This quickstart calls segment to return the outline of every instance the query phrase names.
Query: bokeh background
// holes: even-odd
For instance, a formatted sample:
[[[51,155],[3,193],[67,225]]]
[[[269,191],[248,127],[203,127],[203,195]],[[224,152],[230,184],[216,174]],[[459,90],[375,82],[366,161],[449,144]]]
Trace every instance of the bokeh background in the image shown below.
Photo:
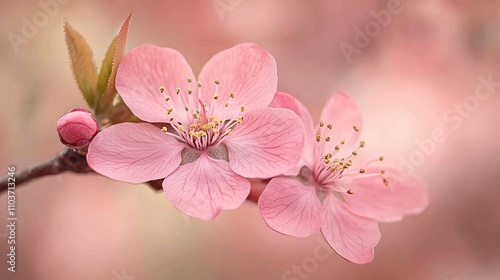
[[[271,52],[277,60],[279,69],[279,89],[294,94],[318,117],[321,108],[332,91],[345,90],[357,101],[365,119],[364,139],[375,154],[385,154],[398,164],[408,161],[414,172],[426,181],[430,190],[430,205],[422,215],[409,217],[400,223],[381,225],[382,236],[373,263],[361,266],[348,263],[333,252],[326,260],[319,260],[303,274],[283,278],[285,272],[310,261],[318,247],[326,245],[319,233],[304,239],[283,236],[270,230],[261,219],[255,204],[247,201],[239,210],[223,212],[211,223],[192,219],[176,211],[161,192],[156,192],[143,185],[128,185],[94,175],[82,176],[67,174],[46,178],[18,187],[17,273],[8,273],[6,261],[6,226],[0,226],[0,279],[72,280],[243,279],[500,279],[500,135],[500,83],[496,83],[485,100],[473,99],[482,78],[500,82],[500,1],[472,0],[357,1],[337,0],[249,0],[95,1],[60,0],[45,22],[41,17],[35,34],[15,47],[9,34],[21,36],[25,18],[30,22],[46,1],[0,0],[0,173],[5,175],[8,166],[26,167],[48,158],[62,149],[54,127],[58,117],[73,107],[84,105],[70,71],[62,30],[62,19],[67,18],[74,27],[87,37],[99,63],[106,48],[130,10],[134,10],[127,49],[146,43],[175,48],[182,52],[197,73],[212,54],[241,42],[256,42]],[[361,48],[347,59],[340,47],[344,44],[354,45],[356,28],[363,29],[374,21],[373,13],[385,12],[391,1],[401,13],[391,15],[389,22]],[[429,146],[425,155],[418,143],[429,142],[435,130],[441,130],[446,140]],[[0,194],[0,221],[6,220],[6,194]]]

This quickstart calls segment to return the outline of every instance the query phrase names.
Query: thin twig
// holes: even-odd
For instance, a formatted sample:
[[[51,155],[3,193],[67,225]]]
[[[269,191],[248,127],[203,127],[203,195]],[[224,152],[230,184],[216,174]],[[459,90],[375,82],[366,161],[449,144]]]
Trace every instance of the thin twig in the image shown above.
[[[86,157],[71,149],[67,149],[54,157],[46,161],[26,169],[19,171],[16,170],[15,181],[16,188],[23,184],[35,179],[50,175],[55,175],[67,172],[71,172],[79,174],[91,173],[95,173],[89,166],[87,162]],[[252,180],[252,188],[247,200],[254,202],[257,202],[264,188],[261,180]],[[5,176],[0,177],[0,193],[8,190],[9,176],[5,174]],[[162,180],[154,180],[154,181],[145,182],[148,186],[157,191],[162,190]]]

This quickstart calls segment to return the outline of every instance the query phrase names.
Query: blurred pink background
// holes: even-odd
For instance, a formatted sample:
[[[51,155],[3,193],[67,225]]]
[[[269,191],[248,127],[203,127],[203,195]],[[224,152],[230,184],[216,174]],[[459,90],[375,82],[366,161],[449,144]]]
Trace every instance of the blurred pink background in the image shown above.
[[[65,174],[36,181],[18,188],[17,273],[7,272],[6,227],[0,225],[0,279],[73,280],[244,279],[500,279],[500,150],[495,145],[500,142],[499,122],[500,118],[500,79],[500,1],[436,0],[405,1],[289,0],[95,1],[58,0],[45,21],[41,16],[35,35],[26,38],[22,36],[23,18],[32,21],[34,15],[45,10],[38,1],[1,1],[0,19],[3,34],[0,38],[0,173],[5,175],[8,166],[26,167],[41,161],[63,149],[55,130],[56,119],[73,107],[84,105],[70,71],[62,30],[62,19],[67,18],[74,27],[85,35],[99,63],[109,43],[130,10],[134,10],[127,49],[146,43],[175,48],[182,52],[197,73],[212,54],[241,42],[256,42],[271,52],[278,61],[279,89],[294,94],[318,117],[322,106],[333,91],[345,90],[358,102],[365,120],[364,138],[375,155],[385,154],[397,164],[406,163],[429,184],[431,204],[422,215],[409,217],[400,223],[381,225],[382,237],[372,264],[360,266],[349,263],[333,253],[325,260],[312,260],[317,246],[326,246],[319,234],[303,239],[283,236],[269,229],[262,220],[254,203],[247,202],[238,210],[224,212],[211,222],[204,222],[185,216],[173,208],[164,195],[145,186],[114,182],[96,175],[82,176]],[[389,1],[399,9],[366,45],[347,59],[340,47],[342,43],[354,46],[355,28],[363,29],[375,20],[372,14],[387,11]],[[489,92],[481,79],[495,81],[488,96],[481,100],[474,96],[477,88],[484,94]],[[6,222],[6,194],[0,194],[0,221]],[[303,275],[283,276],[294,266],[301,267]],[[11,41],[13,34],[23,37],[23,42],[14,47]],[[445,139],[439,143],[431,140],[437,129]]]

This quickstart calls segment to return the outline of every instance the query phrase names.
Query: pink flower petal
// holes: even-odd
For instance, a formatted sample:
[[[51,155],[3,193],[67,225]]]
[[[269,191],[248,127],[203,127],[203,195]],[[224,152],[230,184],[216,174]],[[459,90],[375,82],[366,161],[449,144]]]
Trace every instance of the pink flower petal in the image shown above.
[[[163,134],[160,129],[150,124],[123,123],[111,126],[96,135],[89,147],[87,158],[90,167],[102,175],[118,180],[133,183],[139,183],[151,180],[160,179],[164,178],[176,169],[179,165],[181,161],[181,152],[185,146],[177,141],[173,137]]]
[[[227,116],[234,117],[240,113],[241,106],[244,106],[246,112],[258,108],[268,106],[273,98],[277,88],[277,67],[275,59],[265,50],[257,45],[249,43],[245,43],[223,51],[217,54],[210,59],[203,68],[199,76],[199,80],[203,85],[201,89],[203,101],[209,104],[214,100],[213,97],[216,90],[215,80],[221,81],[218,87],[218,92],[219,98],[215,101],[219,112],[223,110],[227,110]],[[225,102],[230,102],[229,108],[224,107]],[[231,91],[235,93],[234,98],[230,98]]]
[[[116,88],[126,104],[136,116],[145,121],[152,122],[169,122],[171,116],[182,122],[187,121],[188,115],[184,109],[184,105],[194,104],[194,96],[196,95],[196,82],[194,78],[192,70],[181,54],[175,50],[167,48],[162,48],[150,45],[145,45],[135,48],[125,55],[117,71],[116,84]],[[187,95],[188,84],[187,77],[193,77],[193,88],[195,91],[192,95]],[[177,96],[176,87],[181,88],[181,92]],[[167,115],[166,109],[173,109],[171,114]],[[164,89],[163,93],[159,90],[162,86]],[[169,102],[166,102],[166,97],[170,97]]]
[[[325,213],[324,222],[321,228],[322,233],[331,247],[341,256],[349,261],[358,264],[363,264],[370,263],[374,257],[374,248],[377,244],[381,236],[378,226],[376,221],[361,217],[351,213],[346,204],[339,201],[334,196],[329,196],[325,202]]]
[[[233,132],[228,136],[224,142],[227,147],[229,155],[229,163],[233,171],[242,176],[249,178],[267,178],[279,175],[289,170],[297,164],[303,147],[304,139],[304,132],[303,125],[298,116],[292,111],[287,109],[266,107],[254,110],[249,112],[244,116],[242,124],[236,126]]]
[[[297,180],[289,178],[273,178],[263,192],[258,202],[258,206],[260,210],[262,217],[269,227],[283,234],[299,237],[305,237],[310,235],[320,228],[322,221],[322,207],[314,186],[305,186]]]
[[[369,168],[365,168],[366,173],[353,179],[345,178],[338,183],[347,186],[355,193],[352,195],[343,195],[352,212],[362,216],[377,220],[377,221],[392,222],[401,220],[404,215],[421,213],[428,206],[428,190],[424,183],[419,179],[413,176],[406,177],[400,174],[397,169],[385,169],[384,177],[389,181],[386,187],[379,169]],[[373,173],[377,174],[377,176],[369,176]]]
[[[316,129],[313,122],[312,118],[309,112],[301,102],[290,94],[282,92],[277,92],[273,100],[269,106],[276,108],[286,108],[291,110],[295,112],[301,119],[304,124],[305,132],[305,136],[304,147],[299,161],[297,165],[288,175],[297,175],[302,167],[306,166],[313,170],[314,159],[312,150],[313,152],[316,147]]]
[[[178,210],[188,215],[206,220],[212,220],[221,210],[236,209],[244,202],[250,191],[250,182],[246,179],[236,174],[231,170],[227,161],[210,158],[207,154],[202,153],[196,161],[181,166],[163,181],[163,188],[168,198]]]
[[[359,145],[359,138],[362,127],[362,120],[361,115],[356,104],[350,97],[343,93],[334,93],[323,108],[320,120],[324,122],[326,128],[327,124],[332,124],[332,130],[327,129],[323,130],[328,133],[322,136],[322,140],[329,136],[332,139],[328,142],[324,142],[325,144],[323,151],[320,151],[320,157],[327,153],[334,153],[337,145],[341,147],[340,151],[336,153],[336,157],[342,158],[352,153]],[[341,140],[345,140],[345,145],[340,145]],[[354,125],[358,128],[359,132],[354,131]]]

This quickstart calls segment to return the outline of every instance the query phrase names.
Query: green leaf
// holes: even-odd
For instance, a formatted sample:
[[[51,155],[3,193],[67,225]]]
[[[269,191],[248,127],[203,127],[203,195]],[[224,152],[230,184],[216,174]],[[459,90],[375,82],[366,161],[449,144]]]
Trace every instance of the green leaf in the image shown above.
[[[116,44],[118,36],[116,36],[111,43],[108,48],[101,66],[99,74],[97,86],[97,90],[99,94],[99,96],[103,95],[105,91],[109,81],[110,76],[112,71],[113,59],[116,47]]]
[[[93,53],[91,49],[83,36],[79,33],[70,25],[66,19],[64,19],[63,24],[65,39],[70,60],[70,64],[75,80],[87,103],[92,109],[97,104],[98,94],[96,90],[98,76],[97,73],[97,67],[94,61]]]
[[[99,101],[98,111],[105,111],[112,105],[113,101],[117,94],[115,87],[115,80],[118,66],[120,63],[124,55],[125,46],[127,38],[132,12],[131,10],[128,16],[122,25],[118,35],[115,38],[108,49],[106,56],[103,62],[99,79],[101,84],[104,85],[107,76],[107,81],[106,86]]]

